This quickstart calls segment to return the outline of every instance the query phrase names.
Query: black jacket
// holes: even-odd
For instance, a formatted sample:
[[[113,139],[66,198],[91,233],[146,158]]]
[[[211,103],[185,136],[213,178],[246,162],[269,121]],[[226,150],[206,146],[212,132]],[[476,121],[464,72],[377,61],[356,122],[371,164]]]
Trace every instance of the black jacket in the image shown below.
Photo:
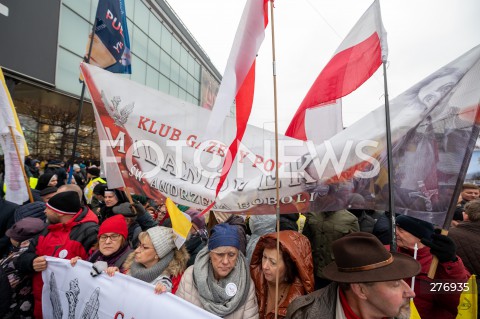
[[[1,198],[0,199],[0,254],[0,258],[1,258],[7,255],[11,247],[11,243],[9,237],[6,236],[5,233],[14,223],[14,216],[15,210],[20,206],[12,202],[7,201]]]

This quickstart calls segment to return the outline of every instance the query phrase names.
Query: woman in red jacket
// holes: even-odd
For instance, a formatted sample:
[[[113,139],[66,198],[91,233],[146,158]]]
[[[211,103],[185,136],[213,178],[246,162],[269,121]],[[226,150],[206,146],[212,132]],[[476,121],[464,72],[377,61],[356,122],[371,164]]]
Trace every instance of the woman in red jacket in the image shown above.
[[[259,240],[253,253],[250,266],[251,276],[255,284],[257,301],[258,301],[260,319],[270,319],[275,317],[275,298],[276,278],[278,273],[279,282],[278,287],[278,318],[284,318],[289,304],[299,296],[307,294],[314,290],[313,264],[311,248],[309,240],[303,235],[295,231],[287,230],[280,232],[280,247],[279,258],[277,259],[276,243],[277,233],[273,233],[262,236]]]

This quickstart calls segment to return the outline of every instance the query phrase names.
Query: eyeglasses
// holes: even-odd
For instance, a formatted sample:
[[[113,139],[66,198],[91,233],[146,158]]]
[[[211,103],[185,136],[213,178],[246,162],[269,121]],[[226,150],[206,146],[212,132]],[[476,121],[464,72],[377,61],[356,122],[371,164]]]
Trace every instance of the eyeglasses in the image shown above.
[[[99,240],[103,242],[107,241],[107,239],[109,239],[114,242],[120,239],[121,235],[119,234],[104,235],[106,234],[99,236]]]
[[[137,250],[138,249],[142,251],[150,249],[152,249],[152,247],[145,246],[144,244],[140,244],[137,246]]]
[[[157,212],[161,212],[163,208],[163,212],[166,212],[166,206],[163,204],[159,206],[154,210]]]

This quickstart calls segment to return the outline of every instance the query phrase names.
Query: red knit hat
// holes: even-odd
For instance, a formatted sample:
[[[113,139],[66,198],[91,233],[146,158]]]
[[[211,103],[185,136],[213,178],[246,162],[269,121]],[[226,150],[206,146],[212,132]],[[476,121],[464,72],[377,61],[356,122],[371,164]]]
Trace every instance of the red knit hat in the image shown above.
[[[103,234],[108,233],[116,233],[121,235],[126,239],[128,236],[128,227],[124,216],[122,215],[115,215],[115,216],[108,218],[100,225],[98,233],[98,237],[99,237]]]

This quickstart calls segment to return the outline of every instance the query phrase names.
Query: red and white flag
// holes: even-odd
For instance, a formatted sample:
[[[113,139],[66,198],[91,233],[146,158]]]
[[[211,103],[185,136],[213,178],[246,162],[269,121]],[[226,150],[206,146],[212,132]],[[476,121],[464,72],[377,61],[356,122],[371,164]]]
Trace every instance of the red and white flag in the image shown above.
[[[255,64],[256,56],[263,41],[265,36],[265,28],[268,23],[268,0],[248,0],[245,6],[237,31],[227,63],[219,90],[207,127],[205,138],[210,139],[218,135],[224,124],[226,118],[235,99],[236,102],[236,123],[237,129],[235,137],[228,149],[228,154],[225,158],[220,179],[216,189],[217,196],[227,176],[233,161],[238,151],[239,144],[242,139],[245,132],[252,107],[254,94],[255,76]]]
[[[362,16],[341,44],[332,58],[319,75],[310,89],[293,118],[286,132],[286,136],[304,140],[310,139],[306,121],[306,112],[315,109],[316,127],[330,126],[332,122],[331,111],[325,107],[355,90],[369,78],[387,58],[387,49],[386,32],[382,24],[379,1],[375,1]],[[327,139],[332,136],[325,136],[323,140]],[[342,117],[336,114],[335,119]],[[341,112],[341,108],[337,108],[337,112]],[[327,111],[324,115],[322,111]]]

